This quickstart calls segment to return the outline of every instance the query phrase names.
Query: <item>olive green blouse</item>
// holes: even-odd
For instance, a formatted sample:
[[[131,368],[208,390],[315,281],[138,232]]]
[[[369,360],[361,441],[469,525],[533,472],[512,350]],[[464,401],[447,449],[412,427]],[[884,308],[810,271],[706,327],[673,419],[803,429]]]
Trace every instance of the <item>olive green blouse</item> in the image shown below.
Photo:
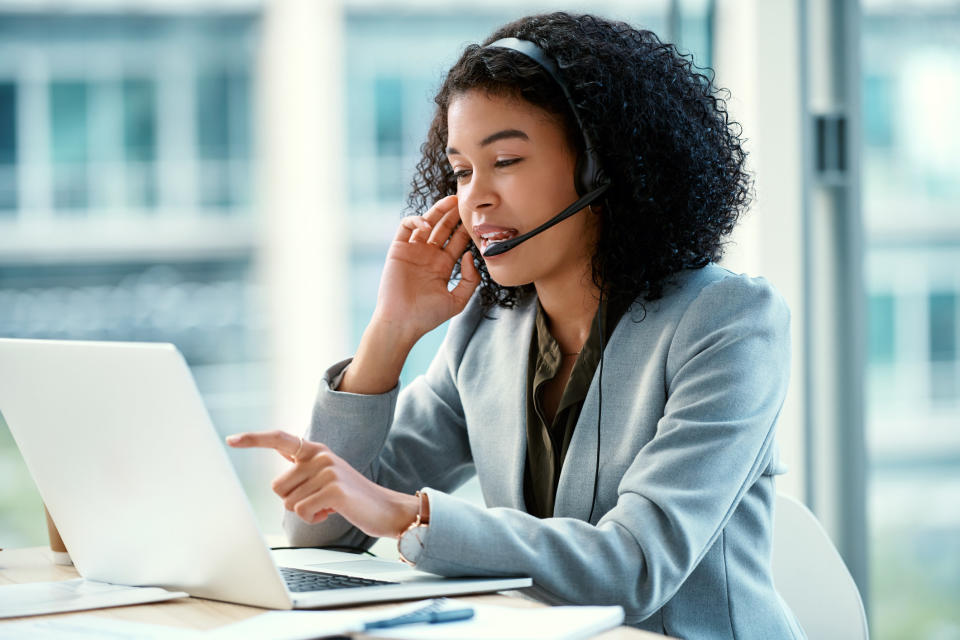
[[[599,319],[601,309],[605,317],[605,343],[628,305],[608,304],[605,298],[593,320],[590,333],[576,360],[559,402],[553,421],[548,425],[543,407],[543,386],[557,375],[562,361],[562,354],[558,343],[549,330],[547,317],[538,301],[535,325],[530,344],[527,388],[527,455],[524,485],[524,495],[528,513],[540,518],[552,517],[561,469],[588,390],[600,360],[601,350]]]

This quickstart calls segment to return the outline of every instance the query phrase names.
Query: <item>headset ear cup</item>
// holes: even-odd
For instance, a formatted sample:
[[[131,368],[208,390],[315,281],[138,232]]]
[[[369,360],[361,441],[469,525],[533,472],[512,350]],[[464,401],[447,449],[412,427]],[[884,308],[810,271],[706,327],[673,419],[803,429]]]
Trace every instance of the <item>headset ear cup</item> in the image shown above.
[[[592,162],[589,154],[583,153],[578,156],[575,171],[575,185],[578,195],[582,196],[597,189],[605,182],[599,174],[599,164],[594,158]]]
[[[579,153],[574,170],[574,185],[578,196],[582,196],[588,192],[590,188],[589,182],[585,173],[588,164],[585,160],[585,156]]]

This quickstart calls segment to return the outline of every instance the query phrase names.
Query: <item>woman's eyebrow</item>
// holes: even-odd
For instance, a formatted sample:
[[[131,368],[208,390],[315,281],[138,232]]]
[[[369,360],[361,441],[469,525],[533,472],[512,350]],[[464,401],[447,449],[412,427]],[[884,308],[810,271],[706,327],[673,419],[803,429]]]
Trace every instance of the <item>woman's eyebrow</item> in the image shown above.
[[[516,129],[505,129],[492,134],[480,141],[479,146],[483,147],[499,140],[511,138],[517,138],[525,140],[529,140],[529,136],[523,131]],[[446,147],[446,155],[459,155],[459,151],[452,147]]]

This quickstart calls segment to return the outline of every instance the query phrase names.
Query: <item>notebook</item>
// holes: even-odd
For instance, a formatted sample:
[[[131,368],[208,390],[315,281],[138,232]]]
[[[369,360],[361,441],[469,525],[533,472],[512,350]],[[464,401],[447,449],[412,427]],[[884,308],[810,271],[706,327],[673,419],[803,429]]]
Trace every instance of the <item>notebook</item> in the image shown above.
[[[132,586],[157,586],[204,598],[277,609],[310,608],[504,590],[532,586],[529,577],[479,578],[445,578],[416,570],[399,562],[331,550],[305,549],[270,551],[257,525],[254,513],[204,406],[184,358],[172,344],[0,339],[0,410],[80,575],[90,580]],[[289,588],[281,572],[326,583]]]

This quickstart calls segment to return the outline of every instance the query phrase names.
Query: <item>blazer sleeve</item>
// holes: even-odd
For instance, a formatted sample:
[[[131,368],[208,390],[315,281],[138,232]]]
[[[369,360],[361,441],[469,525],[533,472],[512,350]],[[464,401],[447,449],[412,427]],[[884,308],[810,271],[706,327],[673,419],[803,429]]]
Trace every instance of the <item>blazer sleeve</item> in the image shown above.
[[[594,525],[577,519],[557,517],[542,520],[513,509],[485,509],[434,490],[428,490],[432,514],[417,568],[442,575],[532,575],[537,596],[553,603],[622,604],[630,618],[643,619],[655,612],[674,595],[719,535],[744,494],[769,465],[775,423],[785,396],[789,371],[789,311],[779,295],[763,280],[729,276],[702,289],[677,322],[666,360],[666,405],[654,438],[641,448],[620,482],[616,505]]]
[[[443,343],[424,375],[418,377],[401,393],[397,387],[383,394],[364,395],[336,391],[331,386],[351,360],[345,360],[328,369],[324,374],[306,437],[313,441],[321,442],[377,484],[398,491],[411,494],[427,485],[449,492],[455,490],[475,473],[458,390],[454,381],[456,366],[481,314],[474,299],[464,312],[452,320]],[[341,545],[368,548],[374,541],[336,514],[315,525],[308,524],[292,512],[284,511],[283,525],[292,546]]]

